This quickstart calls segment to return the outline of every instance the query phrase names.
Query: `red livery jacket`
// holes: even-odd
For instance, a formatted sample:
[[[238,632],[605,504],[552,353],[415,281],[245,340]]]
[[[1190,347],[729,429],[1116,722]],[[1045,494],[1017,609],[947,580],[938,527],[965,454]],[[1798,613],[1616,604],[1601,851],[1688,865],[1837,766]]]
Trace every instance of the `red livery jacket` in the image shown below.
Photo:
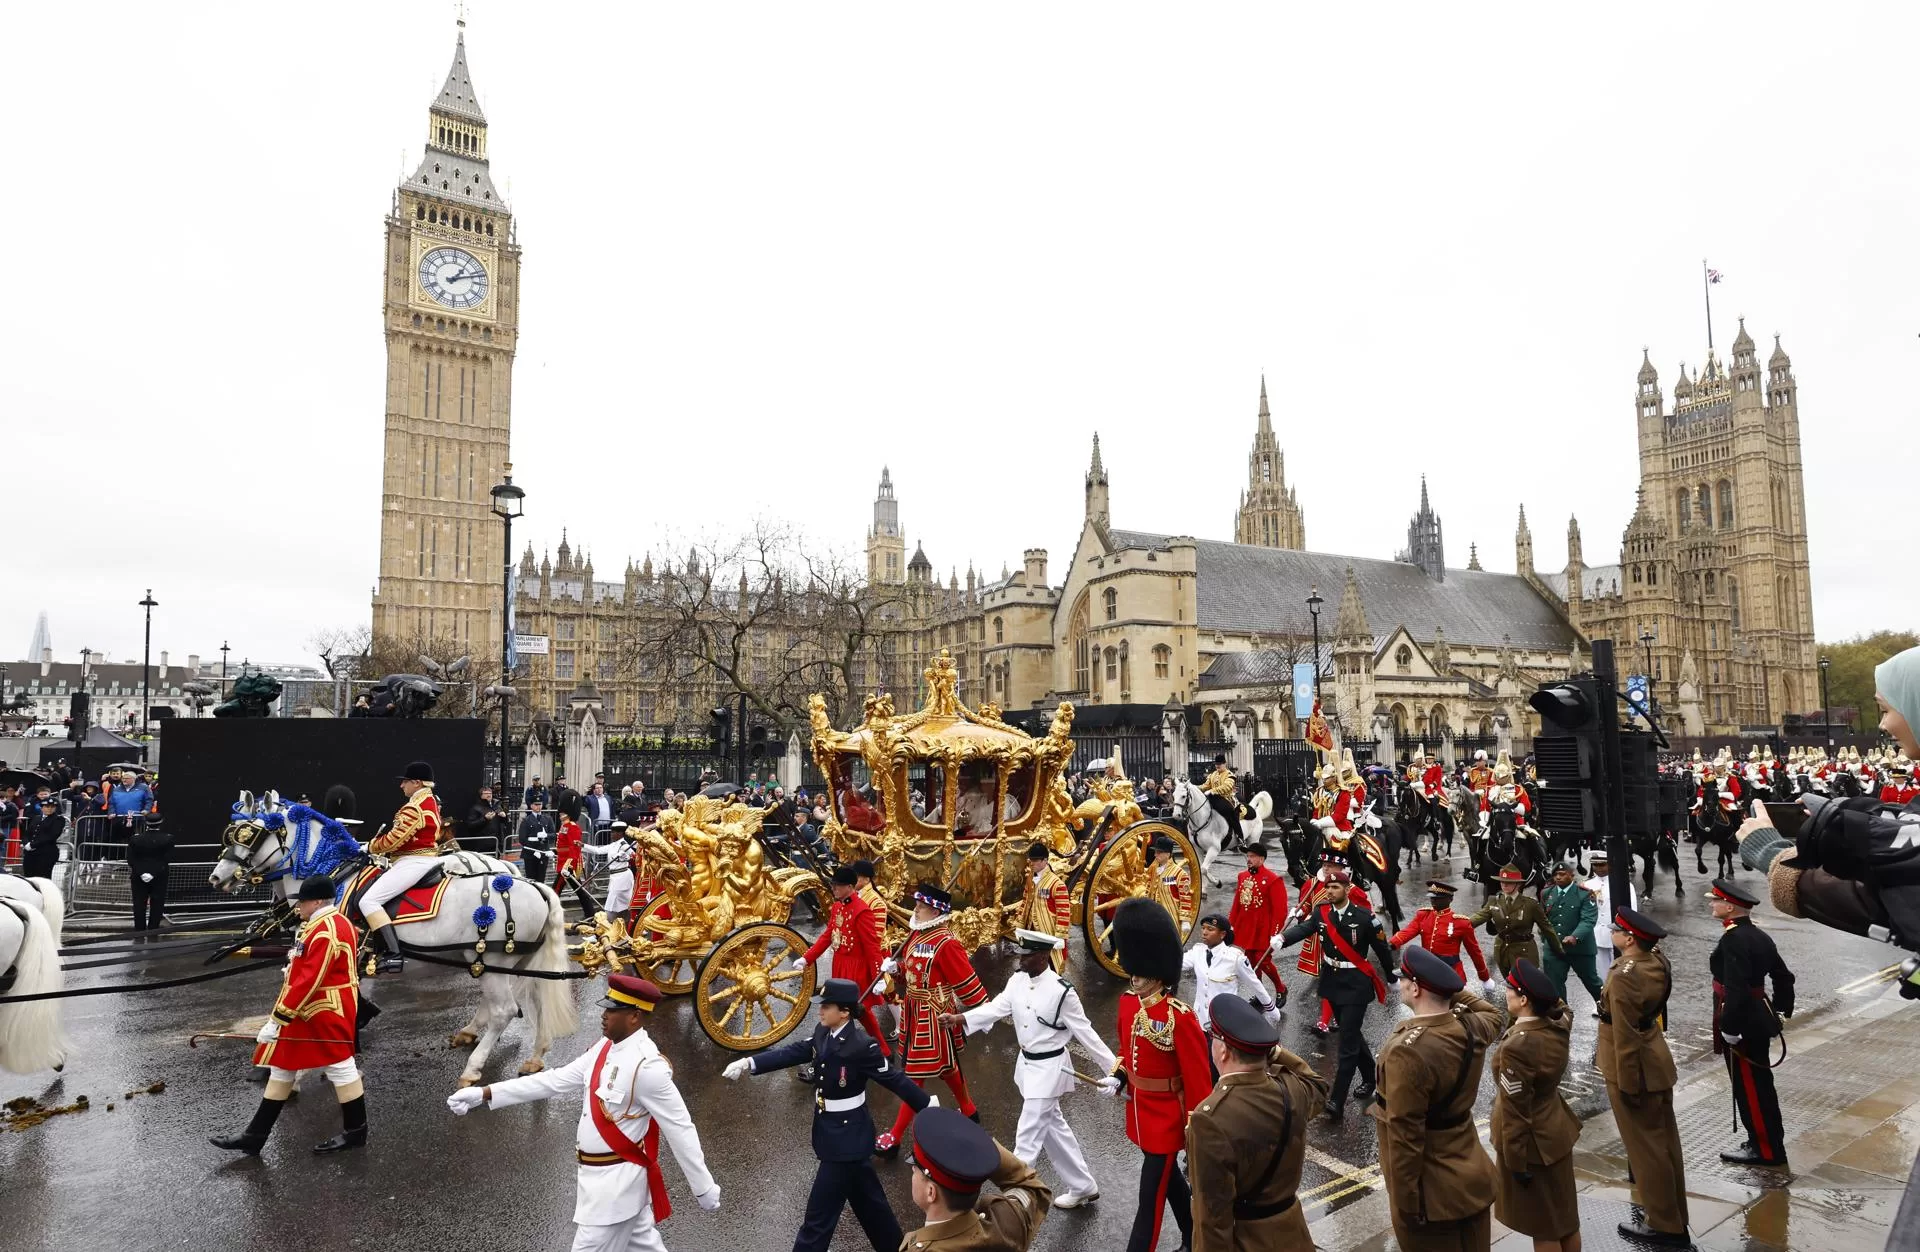
[[[1269,942],[1280,929],[1288,907],[1288,895],[1285,880],[1264,864],[1257,873],[1251,869],[1240,871],[1228,919],[1234,934],[1233,942],[1245,952],[1256,970],[1273,968]]]
[[[831,943],[833,949],[831,977],[852,980],[864,993],[877,980],[884,955],[880,945],[880,932],[870,907],[857,893],[843,901],[836,899],[831,906],[828,926],[804,954],[809,962],[817,960]]]
[[[556,840],[556,877],[570,869],[578,871],[582,864],[583,830],[571,817],[562,817]]]
[[[1459,967],[1463,948],[1475,967],[1479,978],[1484,981],[1490,976],[1473,928],[1468,920],[1449,909],[1437,912],[1431,908],[1423,908],[1417,912],[1406,927],[1392,937],[1391,944],[1396,950],[1417,937],[1429,952]]]
[[[1188,1115],[1212,1092],[1213,1082],[1208,1057],[1209,1046],[1191,1007],[1160,992],[1142,1000],[1129,991],[1121,996],[1118,1014],[1119,1038],[1118,1065],[1126,1080],[1128,1138],[1145,1152],[1167,1154],[1183,1150]]]
[[[909,935],[899,962],[900,996],[902,1003],[902,1035],[906,1042],[905,1074],[917,1080],[937,1076],[958,1067],[958,1055],[964,1047],[965,1031],[944,1026],[937,1021],[940,1014],[957,1013],[985,1002],[989,998],[979,981],[966,950],[942,922]]]
[[[359,943],[357,929],[336,908],[329,906],[316,912],[301,928],[292,948],[281,991],[271,1014],[288,1038],[257,1045],[252,1063],[295,1071],[323,1067],[353,1058],[359,989],[355,958]]]
[[[371,853],[392,857],[423,855],[435,855],[442,833],[442,823],[439,803],[430,786],[423,786],[415,791],[399,809],[390,827],[368,845]]]

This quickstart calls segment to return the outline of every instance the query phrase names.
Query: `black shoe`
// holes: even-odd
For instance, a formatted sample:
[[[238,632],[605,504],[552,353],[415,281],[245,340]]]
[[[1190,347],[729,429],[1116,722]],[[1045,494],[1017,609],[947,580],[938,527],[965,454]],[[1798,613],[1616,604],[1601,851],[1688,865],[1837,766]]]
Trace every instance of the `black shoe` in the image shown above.
[[[1372,1100],[1376,1091],[1374,1084],[1363,1080],[1353,1093],[1354,1097],[1364,1105]]]
[[[257,1155],[267,1142],[274,1125],[286,1101],[263,1098],[247,1128],[238,1134],[211,1137],[212,1145],[225,1150],[237,1151],[250,1155]]]
[[[1275,998],[1275,1010],[1284,1009],[1288,1001],[1289,993],[1287,988],[1282,987],[1277,992]]]
[[[360,1096],[340,1104],[343,1123],[343,1128],[341,1133],[317,1145],[312,1149],[315,1154],[330,1153],[366,1145],[368,1131],[365,1097]]]
[[[1343,1120],[1344,1114],[1343,1106],[1329,1100],[1323,1107],[1320,1114],[1323,1118],[1334,1121]]]
[[[1783,1169],[1788,1168],[1788,1162],[1784,1155],[1770,1160],[1765,1158],[1756,1150],[1749,1146],[1739,1151],[1719,1153],[1720,1159],[1725,1163],[1736,1166]]]
[[[969,1120],[973,1121],[976,1125],[980,1124],[980,1116],[977,1109],[973,1112],[965,1115]]]
[[[1632,1221],[1617,1223],[1617,1230],[1623,1236],[1657,1246],[1668,1247],[1693,1248],[1691,1240],[1685,1232],[1676,1233],[1659,1231],[1645,1225],[1644,1221],[1637,1219]]]

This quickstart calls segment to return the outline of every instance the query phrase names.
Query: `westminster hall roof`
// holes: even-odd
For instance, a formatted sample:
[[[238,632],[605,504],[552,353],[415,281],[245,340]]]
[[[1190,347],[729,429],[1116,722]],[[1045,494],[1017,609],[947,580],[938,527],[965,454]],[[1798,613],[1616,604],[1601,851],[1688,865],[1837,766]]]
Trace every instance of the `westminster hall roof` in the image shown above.
[[[1449,568],[1443,581],[1431,579],[1419,566],[1396,561],[1196,539],[1198,626],[1203,631],[1308,635],[1313,627],[1304,601],[1312,586],[1327,600],[1322,612],[1321,636],[1332,640],[1348,569],[1353,571],[1376,650],[1402,625],[1418,640],[1431,640],[1437,627],[1450,644],[1499,648],[1504,641],[1521,650],[1566,650],[1574,644],[1575,634],[1553,606],[1517,575]],[[1115,548],[1166,550],[1169,536],[1113,529],[1109,534]]]

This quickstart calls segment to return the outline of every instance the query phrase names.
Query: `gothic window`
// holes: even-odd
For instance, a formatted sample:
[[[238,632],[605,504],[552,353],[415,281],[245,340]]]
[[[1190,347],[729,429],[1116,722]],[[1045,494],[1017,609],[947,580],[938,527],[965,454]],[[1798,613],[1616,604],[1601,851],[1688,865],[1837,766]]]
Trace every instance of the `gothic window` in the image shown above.
[[[615,677],[615,662],[610,659],[603,659],[598,662],[598,676],[601,681],[612,681]]]
[[[1155,646],[1152,650],[1152,657],[1155,677],[1163,679],[1169,677],[1171,651],[1165,644]]]
[[[1261,464],[1261,482],[1272,482],[1271,465],[1271,458],[1263,456]]]
[[[1117,617],[1117,589],[1109,588],[1103,591],[1103,602],[1106,621],[1114,621]]]
[[[575,669],[576,653],[571,650],[556,650],[554,657],[554,674],[556,678],[575,678]]]
[[[1105,672],[1106,680],[1110,682],[1118,681],[1118,652],[1113,648],[1109,647],[1104,650]]]
[[[1648,586],[1657,585],[1657,565],[1653,564],[1649,564],[1646,568],[1646,582]]]
[[[1004,642],[1004,622],[1002,617],[995,617],[993,622],[994,636],[995,643],[999,644]]]
[[[1632,567],[1631,576],[1631,581],[1637,584],[1643,582],[1642,571],[1642,567],[1636,564]]]
[[[1726,580],[1728,597],[1731,608],[1731,622],[1732,628],[1737,630],[1741,628],[1742,613],[1737,579],[1731,575]]]
[[[1696,487],[1696,506],[1703,526],[1711,526],[1713,519],[1713,498],[1710,488],[1703,483]]]
[[[1681,488],[1677,495],[1677,513],[1679,524],[1683,529],[1691,522],[1691,499],[1689,491],[1685,488]]]
[[[1404,644],[1396,650],[1395,659],[1397,672],[1401,674],[1410,673],[1412,654],[1410,647]]]
[[[1732,528],[1734,517],[1734,500],[1732,484],[1727,480],[1723,479],[1718,482],[1719,514],[1719,528],[1724,529]]]
[[[564,640],[572,640],[576,638],[576,622],[571,619],[563,619],[556,622],[555,631],[556,638]]]
[[[1090,666],[1089,661],[1089,644],[1087,639],[1088,621],[1087,599],[1083,592],[1071,615],[1066,638],[1073,658],[1073,689],[1077,691],[1089,691]]]
[[[1705,591],[1706,595],[1711,596],[1716,593],[1716,575],[1710,571],[1705,574]]]

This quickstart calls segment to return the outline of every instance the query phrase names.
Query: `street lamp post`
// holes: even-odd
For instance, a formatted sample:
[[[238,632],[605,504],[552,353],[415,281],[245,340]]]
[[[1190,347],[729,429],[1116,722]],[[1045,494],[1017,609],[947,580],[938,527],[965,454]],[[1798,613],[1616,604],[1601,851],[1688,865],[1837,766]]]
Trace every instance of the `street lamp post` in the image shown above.
[[[145,611],[145,638],[143,656],[143,679],[141,733],[146,734],[150,723],[149,718],[151,654],[151,621],[152,609],[158,605],[148,588],[145,597],[139,604]]]
[[[1830,658],[1822,654],[1817,661],[1820,675],[1822,702],[1822,727],[1825,735],[1828,757],[1833,757],[1834,739],[1832,734],[1830,700],[1828,685],[1828,672],[1830,668]]]
[[[501,713],[498,802],[505,804],[509,793],[509,765],[512,631],[512,607],[513,603],[511,529],[513,521],[523,515],[524,490],[513,484],[510,461],[504,465],[504,482],[491,488],[492,510],[503,521],[503,586],[500,703]]]
[[[230,644],[224,640],[220,649],[222,656],[221,683],[221,696],[224,701],[227,697],[226,685],[228,673],[228,655],[230,651]]]
[[[1649,714],[1657,704],[1657,698],[1651,654],[1651,645],[1657,637],[1651,628],[1644,628],[1638,637],[1643,646],[1645,661],[1645,676],[1647,681]]]
[[[1310,594],[1306,601],[1312,621],[1314,659],[1315,697],[1319,696],[1319,686],[1321,677],[1320,654],[1320,638],[1318,620],[1325,599],[1318,594],[1317,586],[1310,587]]]

